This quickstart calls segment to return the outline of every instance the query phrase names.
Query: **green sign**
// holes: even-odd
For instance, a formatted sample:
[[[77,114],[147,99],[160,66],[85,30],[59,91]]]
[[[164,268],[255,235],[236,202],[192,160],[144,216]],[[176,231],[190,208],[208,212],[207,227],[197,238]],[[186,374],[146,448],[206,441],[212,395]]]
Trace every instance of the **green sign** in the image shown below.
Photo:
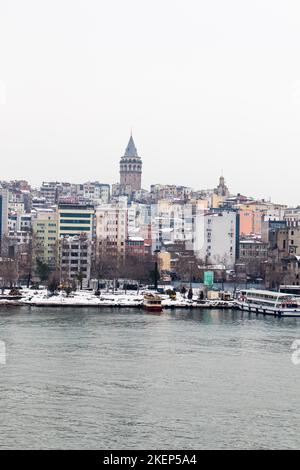
[[[205,271],[204,274],[204,285],[210,287],[212,287],[214,283],[214,272],[212,271]]]

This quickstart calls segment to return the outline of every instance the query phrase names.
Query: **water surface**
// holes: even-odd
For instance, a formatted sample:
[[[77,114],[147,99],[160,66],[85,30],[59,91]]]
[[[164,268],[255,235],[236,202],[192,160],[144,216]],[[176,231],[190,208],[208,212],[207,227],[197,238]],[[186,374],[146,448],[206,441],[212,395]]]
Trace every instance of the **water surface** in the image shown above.
[[[287,448],[294,449],[300,446],[300,367],[291,363],[291,343],[300,337],[300,320],[250,316],[236,311],[209,310],[193,311],[173,310],[157,316],[130,309],[45,309],[18,307],[0,310],[0,339],[6,343],[7,363],[0,366],[0,448],[55,449],[123,449]]]

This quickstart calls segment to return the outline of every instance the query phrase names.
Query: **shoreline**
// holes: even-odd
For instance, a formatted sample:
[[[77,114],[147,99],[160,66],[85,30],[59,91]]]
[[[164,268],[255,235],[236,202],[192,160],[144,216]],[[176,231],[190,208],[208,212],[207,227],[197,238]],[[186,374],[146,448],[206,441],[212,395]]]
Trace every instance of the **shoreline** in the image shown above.
[[[125,308],[144,309],[144,296],[146,292],[142,291],[138,293],[134,292],[104,292],[97,296],[91,291],[78,290],[67,296],[63,291],[53,295],[49,295],[48,289],[34,290],[23,288],[22,295],[14,299],[8,292],[0,298],[0,313],[1,311],[1,306],[9,307],[24,306],[43,308],[47,307],[64,308],[114,308]],[[180,293],[177,293],[176,298],[172,299],[166,294],[160,294],[163,309],[185,309],[189,310],[194,309],[221,309],[235,309],[237,307],[233,299],[228,300],[214,299],[199,300],[198,295],[194,295],[193,299],[189,299]]]
[[[21,302],[8,301],[6,302],[0,302],[0,313],[1,311],[1,307],[35,307],[42,308],[47,307],[72,308],[110,308],[114,309],[119,308],[131,308],[144,310],[143,304],[111,304],[102,302],[96,303],[79,303],[71,302],[73,303],[61,302]],[[195,303],[193,304],[164,304],[163,309],[173,310],[176,309],[200,309],[198,310],[207,309],[212,310],[210,309],[239,310],[238,306],[232,304],[228,305],[200,305]]]

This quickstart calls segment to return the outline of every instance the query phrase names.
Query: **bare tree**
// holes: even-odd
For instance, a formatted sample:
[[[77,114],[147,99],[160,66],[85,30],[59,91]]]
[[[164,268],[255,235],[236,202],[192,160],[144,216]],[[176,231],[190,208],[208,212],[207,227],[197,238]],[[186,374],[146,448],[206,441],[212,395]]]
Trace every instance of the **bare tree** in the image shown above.
[[[201,272],[200,267],[202,263],[200,259],[199,261],[194,255],[189,255],[187,256],[180,256],[177,263],[176,269],[176,273],[179,278],[183,281],[188,282],[195,282],[200,280],[201,276]]]
[[[37,241],[37,237],[32,233],[28,243],[20,246],[20,250],[18,258],[19,262],[18,265],[20,278],[21,277],[26,283],[27,288],[29,288],[31,283],[34,272],[35,266],[36,257]]]
[[[154,270],[155,258],[151,255],[140,256],[127,254],[120,266],[120,277],[126,278],[134,280],[141,282],[148,282],[153,281]]]
[[[0,278],[2,293],[4,292],[4,288],[6,287],[10,287],[11,288],[15,286],[17,282],[18,278],[18,274],[14,260],[13,260],[9,258],[1,258],[0,265]]]
[[[57,290],[58,288],[60,283],[59,280],[59,274],[58,272],[54,272],[49,276],[48,283],[48,289],[53,295]]]

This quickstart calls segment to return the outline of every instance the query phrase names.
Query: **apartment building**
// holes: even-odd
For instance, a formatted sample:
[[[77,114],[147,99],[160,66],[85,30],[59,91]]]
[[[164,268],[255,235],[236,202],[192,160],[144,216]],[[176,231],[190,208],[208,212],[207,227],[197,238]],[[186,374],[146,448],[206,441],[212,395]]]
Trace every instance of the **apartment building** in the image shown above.
[[[28,213],[10,212],[8,216],[8,229],[11,234],[11,232],[20,231],[30,231],[31,227],[32,215]]]
[[[130,256],[142,257],[145,256],[145,243],[144,239],[145,238],[132,236],[127,238],[126,243],[126,254]]]
[[[238,242],[239,238],[238,223],[238,216],[236,211],[228,211],[221,210],[213,212],[209,212],[203,215],[203,223],[198,223],[197,243],[196,256],[207,264],[216,265],[222,264],[228,269],[233,269],[238,255],[239,247]]]
[[[91,203],[93,203],[96,205],[102,204],[106,204],[109,202],[110,196],[110,185],[106,184],[102,184],[98,182],[87,182],[89,183],[84,183],[82,186],[82,196]]]
[[[239,245],[240,245],[239,256],[239,262],[246,262],[257,261],[259,262],[266,261],[268,257],[268,243],[262,241],[258,239],[248,239],[244,240],[240,240]]]
[[[152,251],[159,250],[167,244],[173,244],[184,243],[187,250],[195,250],[197,246],[197,229],[199,222],[201,223],[204,214],[207,209],[207,200],[191,200],[187,202],[181,201],[159,200],[158,203],[151,206],[151,225],[152,247]],[[201,232],[198,229],[198,234]]]
[[[88,238],[92,239],[95,234],[95,224],[94,226],[95,219],[95,211],[93,205],[69,204],[58,204],[58,236],[59,238],[67,236],[71,237],[77,235],[79,236],[85,234]]]
[[[127,224],[127,198],[120,198],[119,202],[98,206],[96,210],[96,229],[97,249],[123,256],[125,256],[127,233],[128,235]]]
[[[51,209],[38,210],[33,212],[32,217],[32,225],[33,241],[36,257],[38,259],[43,262],[48,264],[53,269],[56,267],[58,254],[58,246],[57,242],[58,238],[58,228],[57,213]]]
[[[82,284],[88,286],[90,281],[91,275],[92,247],[92,241],[86,234],[62,237],[59,241],[59,266],[61,282],[64,283],[70,283],[74,281]]]

